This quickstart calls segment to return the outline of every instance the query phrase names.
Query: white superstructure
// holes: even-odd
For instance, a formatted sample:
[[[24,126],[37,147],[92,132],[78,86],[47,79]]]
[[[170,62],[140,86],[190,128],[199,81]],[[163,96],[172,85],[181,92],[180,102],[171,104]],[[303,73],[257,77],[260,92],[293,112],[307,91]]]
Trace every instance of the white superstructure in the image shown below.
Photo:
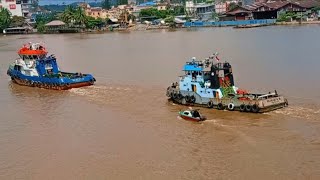
[[[2,7],[8,9],[11,13],[12,16],[21,16],[23,15],[22,13],[21,4],[20,2],[22,1],[16,0],[0,0],[0,7]]]
[[[0,0],[0,7],[2,7],[8,9],[11,13],[12,16],[18,16],[29,17],[31,15],[30,13],[32,2],[32,0]]]

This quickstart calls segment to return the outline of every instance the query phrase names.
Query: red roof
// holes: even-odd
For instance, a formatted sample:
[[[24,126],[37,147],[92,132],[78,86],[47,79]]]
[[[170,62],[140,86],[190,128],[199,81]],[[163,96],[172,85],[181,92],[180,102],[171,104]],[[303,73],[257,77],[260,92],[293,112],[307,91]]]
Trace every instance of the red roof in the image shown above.
[[[257,2],[250,5],[243,6],[246,8],[252,11],[254,11],[263,6],[270,9],[271,10],[276,10],[285,6],[289,4],[290,4],[294,5],[299,6],[302,8],[310,8],[320,6],[320,1],[318,0],[304,0],[286,1],[279,0],[277,1]]]
[[[241,13],[250,13],[251,11],[245,7],[241,7],[239,6],[235,8],[234,9],[227,12],[224,14],[233,15]]]

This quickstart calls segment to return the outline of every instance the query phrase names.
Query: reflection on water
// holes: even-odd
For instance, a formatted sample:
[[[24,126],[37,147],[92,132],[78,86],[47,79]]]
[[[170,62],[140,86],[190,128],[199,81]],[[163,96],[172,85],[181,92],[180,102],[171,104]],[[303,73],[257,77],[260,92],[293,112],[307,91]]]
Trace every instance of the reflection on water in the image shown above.
[[[318,92],[320,88],[318,66],[319,38],[318,34],[320,30],[319,26],[299,26],[295,27],[267,27],[240,31],[230,28],[191,29],[174,31],[127,32],[123,33],[48,35],[8,36],[0,38],[0,109],[1,115],[0,130],[0,179],[197,179],[319,179],[320,175],[319,153],[320,147],[319,130],[320,104]],[[188,122],[178,117],[178,111],[187,108],[167,101],[165,94],[166,87],[182,73],[181,68],[186,59],[194,56],[203,58],[218,50],[222,59],[227,58],[233,65],[236,84],[245,89],[267,92],[276,89],[288,97],[290,107],[272,112],[261,114],[254,114],[199,108],[208,120],[198,123]],[[49,51],[58,57],[61,68],[66,71],[91,73],[97,78],[97,85],[65,91],[57,91],[26,87],[11,83],[6,74],[7,67],[16,56],[16,51],[22,44],[29,41],[41,41],[47,44]]]

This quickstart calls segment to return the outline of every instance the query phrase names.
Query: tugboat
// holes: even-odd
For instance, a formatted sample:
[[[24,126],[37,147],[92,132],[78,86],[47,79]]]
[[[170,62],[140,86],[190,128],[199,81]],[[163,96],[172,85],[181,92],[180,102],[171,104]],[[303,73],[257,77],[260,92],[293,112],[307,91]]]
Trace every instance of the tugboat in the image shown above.
[[[189,121],[193,121],[197,122],[206,120],[206,117],[200,114],[200,113],[198,109],[193,110],[192,109],[188,110],[182,111],[179,112],[179,116],[184,119]]]
[[[223,110],[247,112],[259,113],[266,112],[281,108],[288,106],[288,102],[287,99],[280,95],[275,91],[272,93],[261,94],[253,93],[240,89],[234,85],[233,73],[231,64],[227,62],[219,62],[218,53],[216,53],[202,61],[198,61],[194,58],[185,64],[183,70],[186,74],[180,77],[180,81],[175,83],[168,87],[166,93],[170,101],[179,104],[191,106],[197,106],[211,108],[215,108],[219,110]]]
[[[47,89],[60,90],[65,90],[69,89],[74,88],[93,85],[96,80],[91,74],[73,73],[63,72],[59,69],[56,58],[54,55],[47,56],[47,51],[44,45],[40,43],[30,43],[24,45],[18,52],[19,57],[8,67],[7,74],[11,77],[12,81],[20,85],[43,88]]]

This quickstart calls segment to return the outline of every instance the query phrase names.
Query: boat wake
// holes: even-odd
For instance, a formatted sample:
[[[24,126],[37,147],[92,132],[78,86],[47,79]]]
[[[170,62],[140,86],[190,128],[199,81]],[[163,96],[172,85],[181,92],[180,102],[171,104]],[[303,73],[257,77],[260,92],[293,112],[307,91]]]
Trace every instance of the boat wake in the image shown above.
[[[256,143],[254,139],[247,135],[243,132],[239,130],[237,126],[226,125],[220,122],[216,119],[211,119],[203,121],[203,123],[209,123],[214,125],[217,130],[221,130],[226,131],[234,135],[244,141],[249,145],[253,147],[257,144]]]
[[[319,119],[320,111],[320,107],[315,106],[311,107],[306,107],[308,106],[303,107],[295,106],[288,106],[288,107],[271,112],[268,114],[279,114],[288,116],[296,118],[308,119],[309,120]]]

